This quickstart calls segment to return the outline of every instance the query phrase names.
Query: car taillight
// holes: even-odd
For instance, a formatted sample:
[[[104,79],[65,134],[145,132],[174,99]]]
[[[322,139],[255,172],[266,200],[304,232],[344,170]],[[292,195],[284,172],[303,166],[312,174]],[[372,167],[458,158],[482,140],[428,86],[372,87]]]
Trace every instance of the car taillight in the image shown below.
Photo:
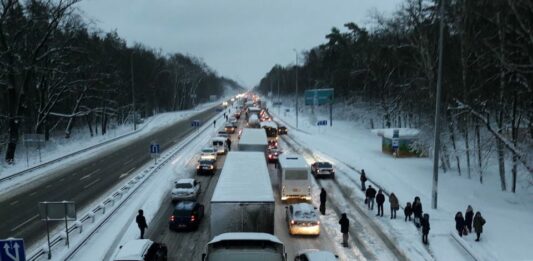
[[[191,218],[191,222],[194,222],[196,219],[195,215],[192,215]]]
[[[269,156],[270,160],[272,158],[272,154],[269,154],[268,158]]]
[[[320,225],[320,221],[317,221],[316,224],[319,225]]]
[[[176,221],[175,220],[175,216],[171,215],[173,216],[170,216],[169,220],[172,222]]]
[[[290,223],[292,224],[290,225],[292,225],[296,224],[295,223],[294,219],[293,221],[292,219]]]

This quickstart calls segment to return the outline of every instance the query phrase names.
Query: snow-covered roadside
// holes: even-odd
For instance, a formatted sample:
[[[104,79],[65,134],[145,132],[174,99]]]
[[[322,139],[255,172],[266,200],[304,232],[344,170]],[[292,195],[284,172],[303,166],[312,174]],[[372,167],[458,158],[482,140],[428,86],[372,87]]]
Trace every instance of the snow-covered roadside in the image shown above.
[[[439,185],[439,209],[435,210],[430,208],[432,173],[431,158],[417,158],[395,159],[381,152],[381,139],[356,123],[334,119],[334,127],[317,127],[310,124],[310,115],[304,111],[300,113],[299,128],[305,131],[295,130],[293,126],[295,122],[293,107],[289,113],[282,106],[279,118],[287,122],[289,133],[310,149],[314,150],[335,161],[344,162],[359,169],[364,169],[370,179],[389,192],[394,192],[399,198],[402,205],[420,195],[425,210],[430,214],[431,227],[429,248],[437,260],[448,260],[456,258],[461,250],[449,233],[454,233],[454,216],[457,211],[464,211],[467,205],[472,205],[475,211],[480,211],[487,220],[480,242],[474,242],[475,238],[473,234],[462,238],[464,244],[477,253],[483,260],[525,260],[533,258],[533,253],[530,248],[531,242],[530,233],[533,229],[533,212],[532,195],[525,193],[514,194],[497,191],[497,175],[486,175],[485,186],[476,181],[461,177],[452,171],[442,175]],[[417,230],[403,230],[403,213],[399,213],[399,221],[380,218],[380,222],[396,240],[412,240],[418,237],[411,234]],[[352,171],[354,181],[358,183],[358,174]],[[270,107],[272,112],[278,112],[276,108]],[[361,190],[354,186],[353,190]],[[385,207],[387,213],[388,202]]]

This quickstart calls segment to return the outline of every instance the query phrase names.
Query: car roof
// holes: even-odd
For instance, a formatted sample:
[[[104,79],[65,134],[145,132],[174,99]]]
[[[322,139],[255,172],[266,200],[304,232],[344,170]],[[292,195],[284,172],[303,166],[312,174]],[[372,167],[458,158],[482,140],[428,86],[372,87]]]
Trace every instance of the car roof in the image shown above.
[[[148,239],[138,239],[136,240],[132,240],[127,242],[123,245],[122,246],[118,252],[114,260],[116,261],[123,260],[144,260],[144,256],[143,256],[147,251],[147,250],[153,243],[154,242]]]
[[[194,183],[195,180],[190,178],[185,178],[181,179],[177,180],[176,179],[175,184],[190,183]]]
[[[298,203],[294,204],[291,204],[292,208],[293,206],[294,211],[312,212],[314,212],[315,211],[314,206],[308,203]]]

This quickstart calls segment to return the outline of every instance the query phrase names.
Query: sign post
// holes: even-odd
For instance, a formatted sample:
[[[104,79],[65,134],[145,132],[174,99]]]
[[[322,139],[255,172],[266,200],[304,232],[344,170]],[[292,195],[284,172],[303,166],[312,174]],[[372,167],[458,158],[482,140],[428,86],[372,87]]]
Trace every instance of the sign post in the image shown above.
[[[74,221],[77,219],[76,214],[76,210],[75,203],[72,201],[48,202],[39,202],[39,208],[41,220],[45,221],[47,230],[48,252],[48,259],[51,259],[51,249],[49,231],[49,221],[65,221],[66,241],[67,247],[69,247],[68,221]]]
[[[41,145],[45,143],[45,138],[44,134],[24,134],[23,136],[23,140],[25,147],[26,151],[26,155],[27,167],[29,167],[29,165],[28,146],[32,146],[36,145],[39,155],[39,162],[41,162]],[[0,260],[0,261],[4,261],[2,260]]]
[[[0,260],[3,261],[25,261],[26,259],[23,239],[8,238],[4,240],[0,240]]]
[[[309,105],[312,106],[312,110],[314,115],[315,106],[318,106],[328,104],[329,106],[330,122],[330,126],[332,126],[332,107],[334,100],[334,89],[332,88],[326,88],[322,89],[310,89],[305,91],[304,95],[305,105]]]
[[[153,141],[150,145],[150,153],[151,155],[154,159],[154,164],[157,164],[157,158],[159,157],[160,151],[160,145],[154,142]]]

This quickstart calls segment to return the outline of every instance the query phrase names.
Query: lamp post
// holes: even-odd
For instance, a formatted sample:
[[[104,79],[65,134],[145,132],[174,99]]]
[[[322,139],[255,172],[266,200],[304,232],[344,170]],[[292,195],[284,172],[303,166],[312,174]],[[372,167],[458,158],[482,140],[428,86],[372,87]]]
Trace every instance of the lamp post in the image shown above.
[[[296,59],[296,64],[295,68],[296,72],[296,81],[295,88],[296,86],[295,94],[296,102],[295,106],[296,110],[296,128],[298,128],[298,52],[295,50],[297,49],[293,49],[294,53],[295,51]]]
[[[136,117],[135,104],[135,100],[134,83],[134,79],[133,60],[133,54],[134,52],[133,49],[130,55],[131,82],[132,103],[133,117],[134,132],[136,129]]]

